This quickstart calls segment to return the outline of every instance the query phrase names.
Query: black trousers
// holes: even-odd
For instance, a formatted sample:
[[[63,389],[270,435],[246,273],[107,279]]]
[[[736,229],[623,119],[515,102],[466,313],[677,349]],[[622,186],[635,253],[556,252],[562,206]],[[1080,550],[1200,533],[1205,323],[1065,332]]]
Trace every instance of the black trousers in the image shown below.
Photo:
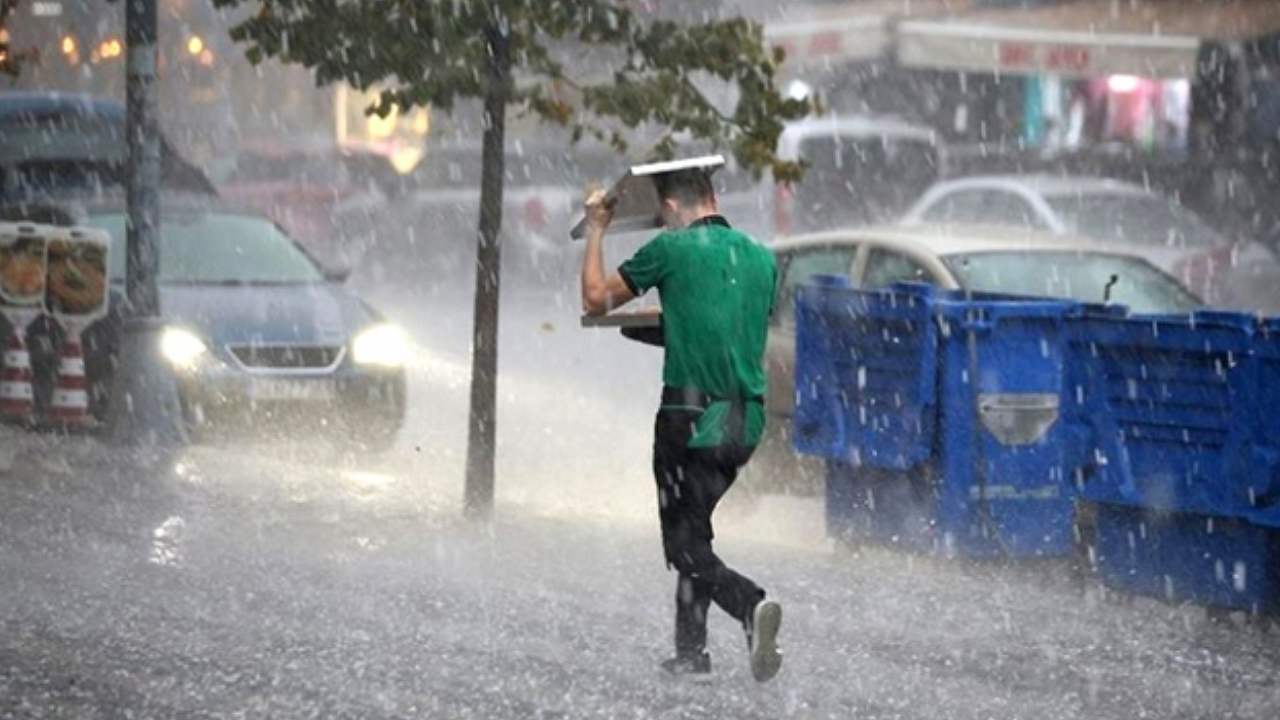
[[[705,650],[707,634],[707,612],[712,601],[732,617],[745,624],[755,604],[765,597],[765,592],[751,580],[729,568],[713,551],[712,515],[719,501],[732,485],[755,448],[730,443],[714,448],[689,448],[688,444],[701,411],[662,409],[656,415],[653,459],[664,551],[667,564],[678,572],[675,620],[675,648],[678,657],[697,656]]]

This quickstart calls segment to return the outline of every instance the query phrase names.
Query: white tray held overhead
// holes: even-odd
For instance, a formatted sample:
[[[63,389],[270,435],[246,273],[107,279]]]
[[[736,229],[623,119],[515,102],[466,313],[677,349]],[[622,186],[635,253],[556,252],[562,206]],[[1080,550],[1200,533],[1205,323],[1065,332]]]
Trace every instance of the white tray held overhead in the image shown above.
[[[656,229],[662,226],[660,203],[654,181],[654,177],[684,170],[699,168],[712,172],[725,164],[724,156],[720,155],[705,156],[633,166],[608,190],[605,202],[614,204],[614,216],[609,228],[610,233],[622,233]],[[586,220],[584,216],[570,231],[570,239],[582,240],[586,233]]]

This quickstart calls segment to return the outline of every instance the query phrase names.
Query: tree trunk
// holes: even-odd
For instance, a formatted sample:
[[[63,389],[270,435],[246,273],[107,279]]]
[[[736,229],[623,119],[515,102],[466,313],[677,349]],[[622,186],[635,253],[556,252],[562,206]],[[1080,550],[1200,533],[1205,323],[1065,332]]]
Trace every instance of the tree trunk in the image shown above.
[[[500,236],[502,216],[505,130],[505,117],[510,60],[509,37],[496,20],[487,33],[490,52],[484,106],[484,126],[480,207],[476,269],[472,353],[472,367],[464,509],[469,517],[488,517],[493,510],[496,444],[496,399],[501,256]]]
[[[108,423],[112,443],[156,450],[185,446],[187,438],[182,425],[177,388],[171,369],[160,355],[160,340],[163,327],[158,287],[162,152],[158,118],[157,51],[158,20],[157,0],[126,0],[126,129],[128,153],[125,297],[118,366],[113,378]]]

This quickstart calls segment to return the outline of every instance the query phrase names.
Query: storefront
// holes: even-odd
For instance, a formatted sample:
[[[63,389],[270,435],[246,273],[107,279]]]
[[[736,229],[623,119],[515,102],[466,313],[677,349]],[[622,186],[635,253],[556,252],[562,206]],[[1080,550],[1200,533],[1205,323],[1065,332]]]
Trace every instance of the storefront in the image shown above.
[[[939,20],[957,16],[976,7],[976,0],[852,0],[799,9],[786,5],[785,16],[765,22],[765,39],[787,52],[781,75],[785,81],[814,89],[828,109],[838,112],[886,112],[909,116],[914,115],[911,105],[919,99],[919,93],[900,77],[894,55],[895,29],[901,21],[931,19]]]
[[[902,67],[1011,78],[1021,83],[1020,140],[1029,144],[1073,148],[1096,143],[1119,143],[1179,154],[1209,143],[1208,138],[1229,134],[1241,135],[1247,125],[1253,135],[1263,137],[1280,124],[1280,117],[1266,117],[1270,105],[1257,101],[1273,96],[1275,47],[1280,31],[1280,2],[1272,0],[1078,0],[1028,8],[980,9],[944,18],[909,19],[897,24],[893,49]]]
[[[849,0],[824,3],[802,14],[789,4],[765,22],[765,36],[788,51],[782,77],[812,84],[826,108],[838,113],[890,114],[934,128],[945,142],[948,174],[1046,171],[1106,175],[1159,184],[1205,214],[1230,220],[1280,245],[1280,210],[1273,201],[1280,188],[1280,0],[1024,0],[1013,8],[1008,0]]]

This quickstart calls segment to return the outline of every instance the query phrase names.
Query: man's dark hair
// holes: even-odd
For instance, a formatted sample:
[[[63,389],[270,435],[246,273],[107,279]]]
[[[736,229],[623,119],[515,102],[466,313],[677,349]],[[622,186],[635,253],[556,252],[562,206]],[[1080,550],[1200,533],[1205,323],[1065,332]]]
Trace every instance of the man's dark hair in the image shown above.
[[[711,173],[704,169],[694,168],[654,176],[655,187],[660,200],[674,199],[683,205],[689,206],[714,198],[714,188],[711,178]]]

